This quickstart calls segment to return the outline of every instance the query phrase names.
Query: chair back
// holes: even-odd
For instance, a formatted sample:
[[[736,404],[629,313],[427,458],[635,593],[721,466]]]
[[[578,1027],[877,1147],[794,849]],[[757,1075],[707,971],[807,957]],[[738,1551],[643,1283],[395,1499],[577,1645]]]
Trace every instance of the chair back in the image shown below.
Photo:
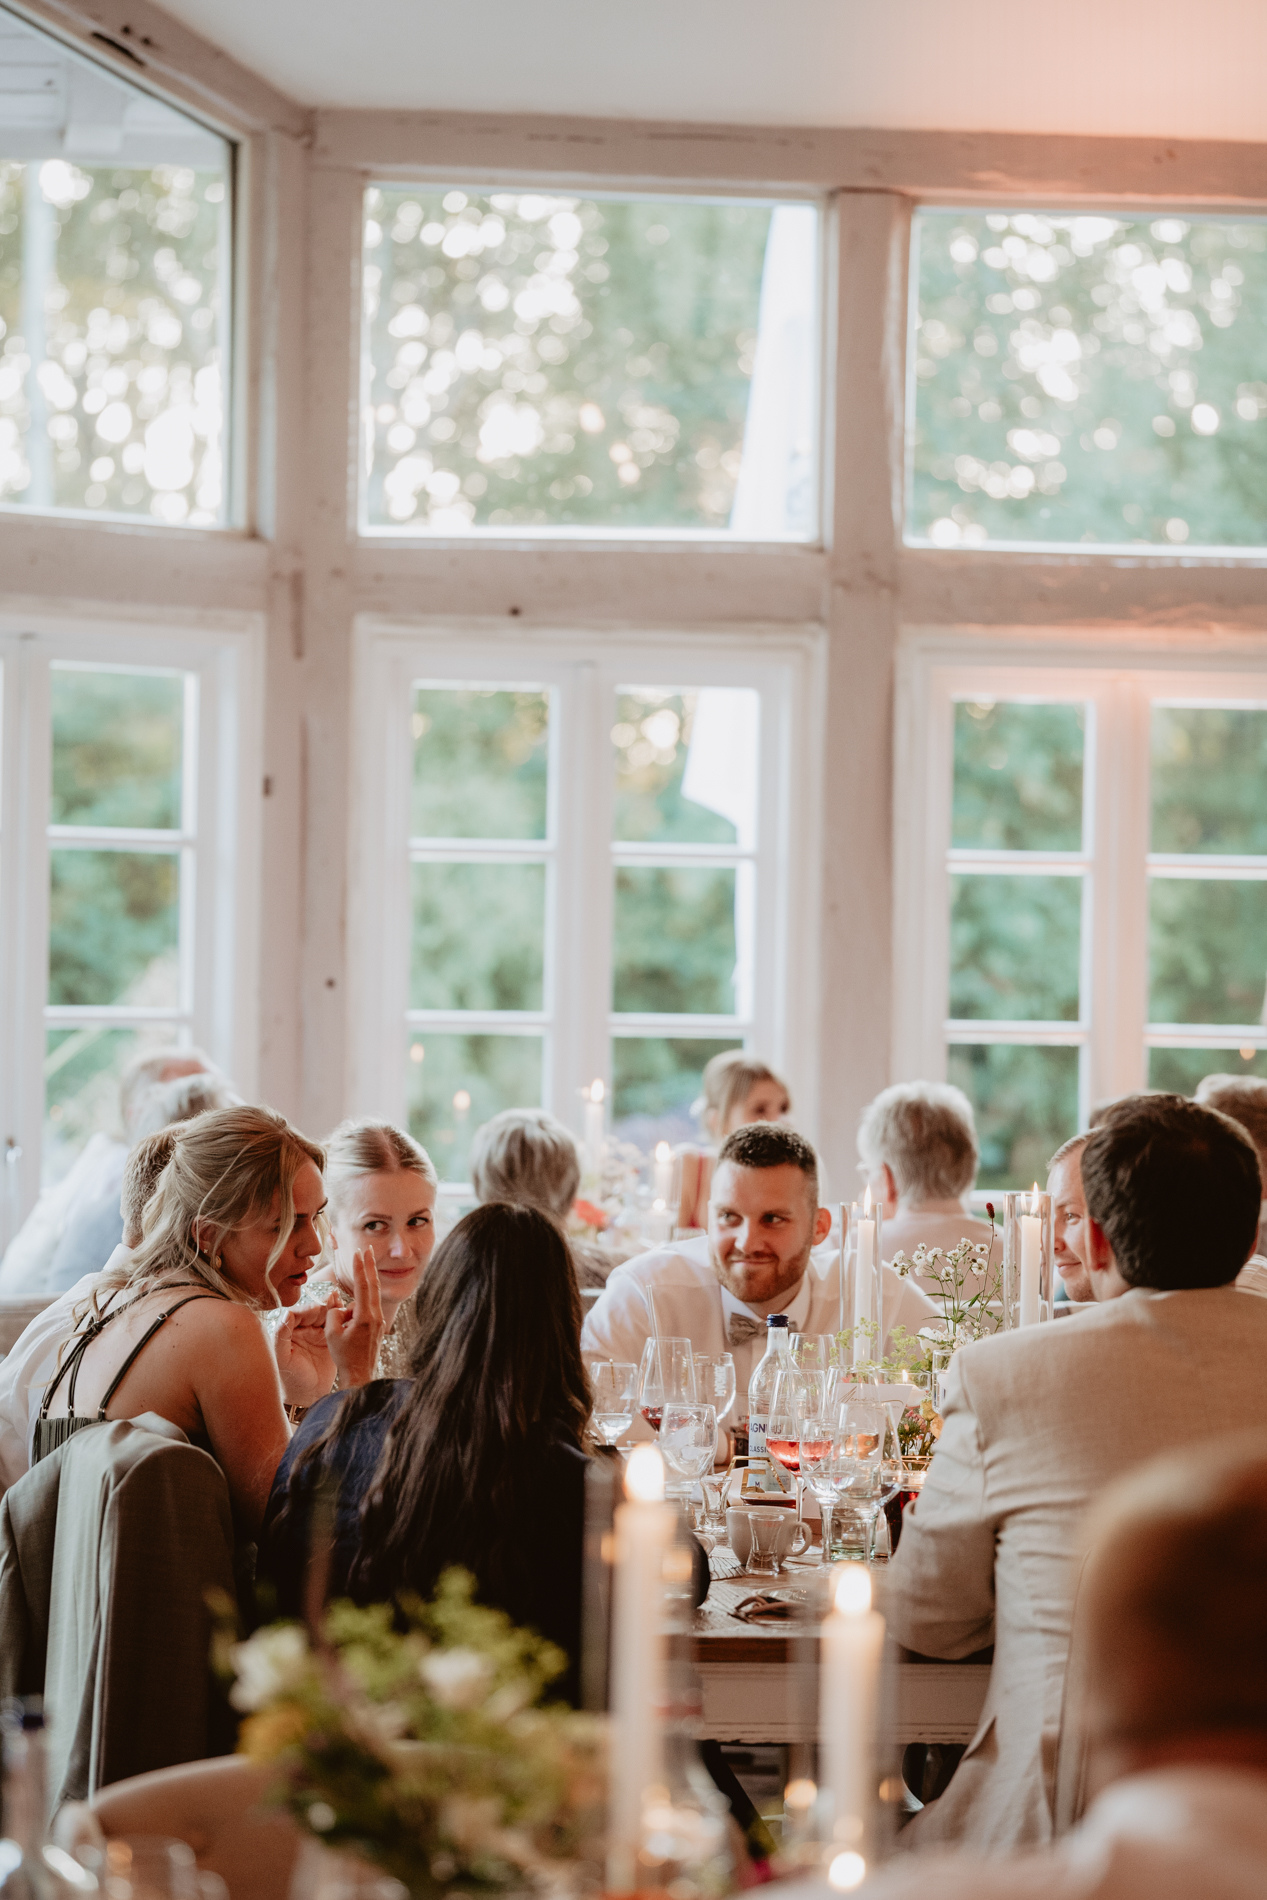
[[[28,1325],[51,1304],[54,1295],[36,1295],[0,1297],[0,1357],[8,1354]]]

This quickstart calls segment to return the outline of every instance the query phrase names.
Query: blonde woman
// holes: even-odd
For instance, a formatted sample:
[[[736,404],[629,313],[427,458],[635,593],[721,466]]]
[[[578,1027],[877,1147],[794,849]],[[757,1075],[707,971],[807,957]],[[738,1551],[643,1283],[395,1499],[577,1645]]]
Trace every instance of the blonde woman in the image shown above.
[[[427,1153],[407,1132],[387,1122],[365,1119],[344,1121],[327,1137],[325,1177],[329,1197],[330,1271],[339,1294],[350,1298],[354,1293],[353,1263],[362,1251],[371,1255],[375,1266],[385,1334],[379,1357],[379,1376],[398,1377],[402,1367],[410,1302],[420,1283],[435,1243],[434,1213],[439,1178]]]
[[[701,1151],[686,1144],[679,1149],[677,1225],[687,1230],[702,1231],[708,1226],[708,1205],[715,1158],[723,1142],[738,1128],[758,1122],[785,1122],[791,1114],[791,1098],[787,1086],[766,1063],[740,1049],[721,1052],[710,1060],[703,1071],[701,1096],[691,1108],[704,1130],[710,1145]]]
[[[208,1113],[170,1130],[171,1153],[142,1218],[142,1240],[129,1261],[99,1277],[47,1391],[35,1433],[36,1460],[82,1426],[153,1412],[175,1424],[217,1459],[224,1471],[237,1520],[248,1538],[259,1528],[274,1473],[289,1443],[287,1410],[298,1413],[335,1388],[359,1386],[372,1376],[384,1325],[372,1251],[351,1260],[352,1303],[319,1303],[287,1315],[271,1346],[259,1318],[266,1309],[295,1307],[324,1235],[323,1151],[268,1108],[240,1107]]]

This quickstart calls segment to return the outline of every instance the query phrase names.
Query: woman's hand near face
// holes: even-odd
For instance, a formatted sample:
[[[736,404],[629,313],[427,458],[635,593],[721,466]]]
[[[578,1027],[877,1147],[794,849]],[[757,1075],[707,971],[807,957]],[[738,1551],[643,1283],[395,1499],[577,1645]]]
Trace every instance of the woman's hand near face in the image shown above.
[[[309,1407],[331,1390],[335,1379],[335,1364],[331,1355],[326,1329],[326,1321],[330,1303],[319,1302],[307,1307],[293,1309],[278,1328],[274,1343],[274,1351],[286,1404]]]
[[[352,1259],[352,1301],[350,1307],[332,1303],[324,1309],[324,1337],[339,1374],[340,1387],[346,1390],[363,1384],[374,1378],[377,1359],[385,1329],[377,1268],[372,1248],[356,1251]]]

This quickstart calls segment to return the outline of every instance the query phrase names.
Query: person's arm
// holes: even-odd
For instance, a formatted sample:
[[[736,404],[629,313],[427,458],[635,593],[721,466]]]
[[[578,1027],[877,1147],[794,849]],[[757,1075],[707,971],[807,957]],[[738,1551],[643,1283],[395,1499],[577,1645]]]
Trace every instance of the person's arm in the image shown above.
[[[922,1493],[905,1512],[900,1543],[887,1573],[884,1608],[890,1631],[899,1643],[917,1653],[949,1659],[962,1658],[991,1644],[994,1636],[996,1519],[989,1504],[982,1444],[960,1354],[955,1357],[949,1374],[943,1427]]]
[[[290,1428],[283,1409],[282,1391],[272,1349],[257,1315],[249,1308],[229,1302],[196,1301],[181,1313],[196,1317],[190,1342],[194,1392],[214,1454],[225,1475],[236,1520],[250,1539],[258,1533],[274,1474],[290,1442]]]
[[[642,1285],[630,1274],[618,1268],[612,1274],[604,1291],[590,1309],[583,1323],[581,1343],[582,1356],[587,1360],[599,1358],[640,1365],[644,1345],[651,1332],[649,1309]],[[635,1392],[635,1417],[630,1432],[635,1440],[648,1440],[655,1436],[637,1412],[637,1396]]]

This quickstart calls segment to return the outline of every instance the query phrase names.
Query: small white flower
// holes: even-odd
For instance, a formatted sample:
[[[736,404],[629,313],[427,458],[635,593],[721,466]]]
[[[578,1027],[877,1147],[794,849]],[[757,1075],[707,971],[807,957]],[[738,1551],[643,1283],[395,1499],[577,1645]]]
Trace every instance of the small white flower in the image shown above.
[[[442,1707],[454,1711],[464,1711],[476,1707],[486,1696],[492,1673],[491,1666],[487,1659],[470,1649],[459,1647],[447,1650],[433,1650],[423,1657],[419,1665],[420,1676],[436,1702]]]
[[[234,1646],[230,1655],[238,1676],[230,1698],[236,1709],[253,1712],[300,1685],[310,1664],[306,1632],[298,1624],[262,1629],[244,1643]]]

